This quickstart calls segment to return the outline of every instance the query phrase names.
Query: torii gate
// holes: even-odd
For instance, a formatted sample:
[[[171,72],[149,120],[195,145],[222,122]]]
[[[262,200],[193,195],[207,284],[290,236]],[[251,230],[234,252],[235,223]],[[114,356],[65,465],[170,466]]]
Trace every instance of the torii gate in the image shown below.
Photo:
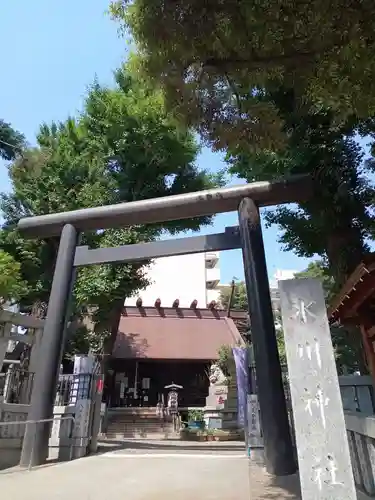
[[[273,318],[261,225],[259,207],[307,200],[312,192],[312,180],[306,176],[297,176],[288,179],[272,182],[262,182],[119,204],[25,218],[19,221],[18,228],[25,236],[44,238],[61,235],[42,342],[39,369],[35,376],[29,419],[34,421],[52,418],[57,375],[62,355],[69,297],[74,283],[74,267],[109,262],[131,262],[164,256],[242,248],[244,268],[252,330],[252,335],[264,439],[264,450],[266,466],[269,472],[276,475],[292,474],[296,470],[284,393]],[[87,247],[78,246],[79,233],[83,231],[171,221],[228,212],[238,210],[239,230],[213,235],[145,243],[114,248],[103,248],[91,250]],[[44,463],[48,448],[48,424],[37,426],[36,436],[34,427],[28,427],[25,432],[20,465],[32,466]]]

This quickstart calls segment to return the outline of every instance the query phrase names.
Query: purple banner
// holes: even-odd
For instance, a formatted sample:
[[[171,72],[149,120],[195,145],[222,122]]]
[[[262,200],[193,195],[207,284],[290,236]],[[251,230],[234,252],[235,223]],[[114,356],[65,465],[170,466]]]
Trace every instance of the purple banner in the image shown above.
[[[249,363],[248,348],[233,348],[233,354],[235,362],[236,370],[237,385],[238,401],[238,425],[240,428],[247,426],[247,399],[249,379]]]

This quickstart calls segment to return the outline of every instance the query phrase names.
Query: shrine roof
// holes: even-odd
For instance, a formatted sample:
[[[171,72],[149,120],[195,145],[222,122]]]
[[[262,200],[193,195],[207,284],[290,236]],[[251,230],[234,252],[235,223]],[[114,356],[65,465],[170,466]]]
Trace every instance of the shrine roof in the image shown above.
[[[352,320],[358,317],[358,310],[361,305],[375,296],[375,253],[371,253],[363,259],[350,276],[340,291],[333,300],[327,312],[330,323],[338,321],[343,322]]]
[[[226,311],[203,309],[190,309],[125,307],[120,320],[117,337],[112,354],[114,358],[131,359],[166,359],[213,360],[217,359],[219,350],[222,345],[229,345],[233,347],[245,344],[232,319],[228,317]]]

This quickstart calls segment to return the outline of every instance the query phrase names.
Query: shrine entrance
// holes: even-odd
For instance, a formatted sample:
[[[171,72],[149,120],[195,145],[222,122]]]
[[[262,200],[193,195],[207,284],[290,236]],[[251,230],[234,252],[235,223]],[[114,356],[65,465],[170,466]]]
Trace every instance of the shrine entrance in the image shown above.
[[[260,408],[262,416],[265,461],[268,471],[275,475],[286,475],[294,473],[296,468],[285,400],[275,332],[259,211],[260,207],[306,200],[310,196],[312,184],[308,176],[297,176],[290,179],[272,182],[263,182],[120,204],[26,218],[19,220],[18,230],[26,236],[44,238],[60,236],[60,240],[41,349],[41,362],[35,378],[32,394],[29,420],[38,421],[51,418],[56,387],[56,379],[64,345],[65,326],[69,315],[69,300],[74,282],[74,269],[80,266],[116,262],[132,262],[175,255],[242,248],[244,268],[252,330]],[[85,231],[145,224],[160,223],[227,212],[238,210],[239,226],[233,230],[219,234],[131,245],[115,248],[90,249],[79,245],[79,233]],[[48,445],[48,424],[36,426],[27,425],[23,445],[21,466],[35,466],[45,462]]]
[[[109,407],[114,408],[141,407],[156,407],[160,401],[166,406],[168,391],[167,386],[174,383],[182,387],[179,393],[178,408],[201,407],[205,406],[209,383],[206,373],[210,365],[209,361],[193,362],[186,360],[128,360],[114,359],[111,364],[114,371],[114,383],[110,389],[110,400]]]

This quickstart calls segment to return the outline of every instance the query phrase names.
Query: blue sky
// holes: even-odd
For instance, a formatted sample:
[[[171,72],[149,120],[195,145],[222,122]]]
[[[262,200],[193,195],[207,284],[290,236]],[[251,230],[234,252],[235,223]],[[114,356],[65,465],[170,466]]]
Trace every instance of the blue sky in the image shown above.
[[[26,135],[28,142],[34,143],[40,123],[62,120],[80,111],[87,87],[97,75],[101,83],[112,83],[112,73],[125,57],[126,43],[118,37],[116,24],[112,22],[106,12],[109,0],[67,0],[63,2],[54,0],[14,0],[2,2],[0,21],[0,45],[2,49],[2,77],[0,81],[1,117]],[[278,269],[304,270],[308,262],[289,252],[283,252],[277,241],[278,237],[277,227],[264,229],[264,236],[268,267],[270,276]],[[244,278],[240,251],[222,252],[221,259],[222,281],[229,282],[233,276]],[[214,171],[223,168],[222,156],[205,149],[198,160],[200,166]],[[236,213],[217,215],[213,227],[205,228],[202,232],[216,232],[237,224]],[[4,192],[10,188],[5,163],[0,164],[0,191]]]

